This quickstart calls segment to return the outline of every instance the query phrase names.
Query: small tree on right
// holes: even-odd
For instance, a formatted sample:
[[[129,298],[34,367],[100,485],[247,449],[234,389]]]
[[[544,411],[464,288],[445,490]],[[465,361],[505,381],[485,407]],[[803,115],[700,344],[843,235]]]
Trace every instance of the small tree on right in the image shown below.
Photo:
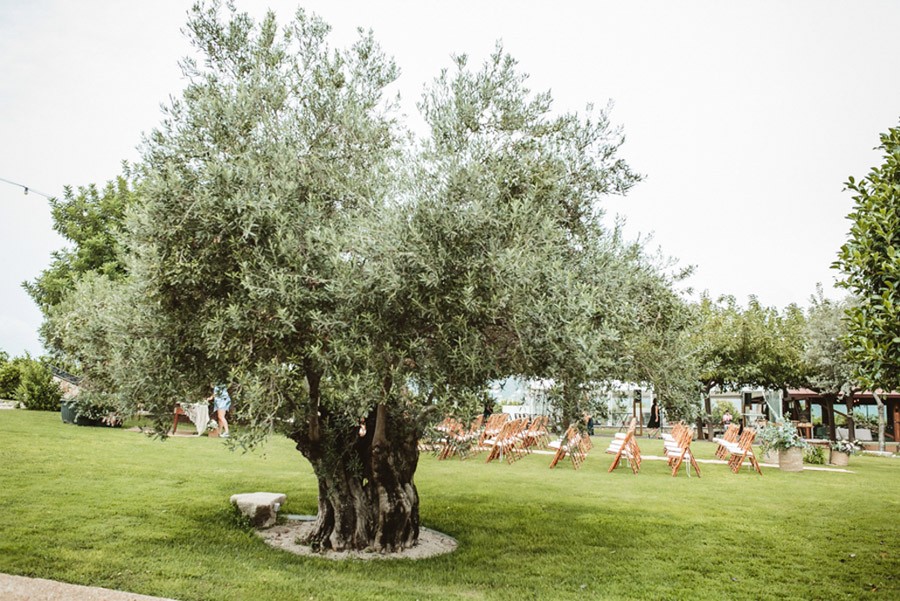
[[[894,390],[900,388],[900,128],[890,128],[881,138],[880,148],[883,152],[884,164],[875,168],[861,181],[849,177],[846,187],[854,193],[854,207],[848,218],[852,223],[848,239],[841,248],[834,266],[845,275],[840,284],[856,296],[859,302],[847,308],[847,330],[846,339],[848,356],[854,367],[856,378],[860,384],[872,390],[878,407],[879,447],[883,452],[886,411],[878,390]]]

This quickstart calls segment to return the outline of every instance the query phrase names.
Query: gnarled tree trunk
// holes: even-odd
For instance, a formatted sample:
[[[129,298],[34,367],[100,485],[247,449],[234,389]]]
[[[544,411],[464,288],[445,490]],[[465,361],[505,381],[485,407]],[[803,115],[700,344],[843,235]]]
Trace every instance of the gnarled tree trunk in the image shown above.
[[[386,406],[381,405],[366,419],[365,428],[348,422],[345,417],[330,415],[321,409],[310,428],[295,432],[292,436],[298,448],[314,467],[319,487],[318,513],[313,532],[306,542],[314,548],[325,550],[367,550],[389,553],[411,547],[417,542],[419,533],[419,499],[413,479],[418,459],[417,438],[414,421],[402,412],[390,412]]]

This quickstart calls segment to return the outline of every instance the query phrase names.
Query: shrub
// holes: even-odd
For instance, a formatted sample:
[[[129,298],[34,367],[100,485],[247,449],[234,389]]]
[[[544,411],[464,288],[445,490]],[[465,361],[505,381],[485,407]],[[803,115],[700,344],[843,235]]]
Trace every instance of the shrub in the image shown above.
[[[0,399],[6,399],[11,400],[15,398],[16,392],[21,380],[21,371],[22,365],[29,359],[16,358],[11,361],[5,361],[0,362]]]
[[[15,399],[24,405],[26,409],[52,411],[59,411],[62,394],[60,388],[53,380],[51,371],[48,367],[37,361],[28,359],[20,364],[20,378],[15,393]]]
[[[826,462],[825,447],[817,446],[809,446],[804,451],[804,457],[803,459],[804,463],[819,465],[824,465]]]

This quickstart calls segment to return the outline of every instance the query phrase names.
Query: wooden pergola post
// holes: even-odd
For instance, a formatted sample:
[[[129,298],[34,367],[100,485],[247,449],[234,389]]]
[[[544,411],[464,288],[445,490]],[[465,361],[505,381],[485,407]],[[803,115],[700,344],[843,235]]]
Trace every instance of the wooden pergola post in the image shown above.
[[[643,429],[642,397],[641,390],[635,390],[633,394],[633,415],[637,420],[637,435],[642,437]]]
[[[830,397],[826,400],[824,409],[826,413],[828,421],[828,434],[829,440],[834,441],[836,440],[836,427],[835,420],[834,401],[834,397]]]

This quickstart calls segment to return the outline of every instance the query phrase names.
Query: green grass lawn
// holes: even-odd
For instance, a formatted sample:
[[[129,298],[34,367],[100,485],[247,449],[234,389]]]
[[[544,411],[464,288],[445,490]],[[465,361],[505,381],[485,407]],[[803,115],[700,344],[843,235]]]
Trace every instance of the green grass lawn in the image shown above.
[[[0,410],[0,572],[113,588],[183,600],[378,599],[749,599],[900,599],[900,459],[852,457],[852,474],[810,471],[793,475],[766,468],[761,478],[749,469],[735,476],[723,465],[701,464],[702,478],[670,477],[664,462],[646,461],[636,477],[625,467],[610,475],[603,437],[577,473],[569,462],[549,471],[550,456],[533,454],[514,464],[483,464],[483,459],[439,461],[423,454],[417,475],[423,525],[456,537],[460,547],[452,554],[420,561],[342,562],[300,557],[269,548],[235,518],[229,504],[230,494],[260,490],[287,493],[286,513],[313,514],[316,510],[316,484],[310,467],[287,439],[273,439],[260,454],[229,452],[221,439],[175,438],[162,442],[120,429],[85,428],[62,424],[57,414]],[[640,440],[644,454],[661,454],[661,442]],[[699,457],[712,457],[713,445],[694,443]]]

